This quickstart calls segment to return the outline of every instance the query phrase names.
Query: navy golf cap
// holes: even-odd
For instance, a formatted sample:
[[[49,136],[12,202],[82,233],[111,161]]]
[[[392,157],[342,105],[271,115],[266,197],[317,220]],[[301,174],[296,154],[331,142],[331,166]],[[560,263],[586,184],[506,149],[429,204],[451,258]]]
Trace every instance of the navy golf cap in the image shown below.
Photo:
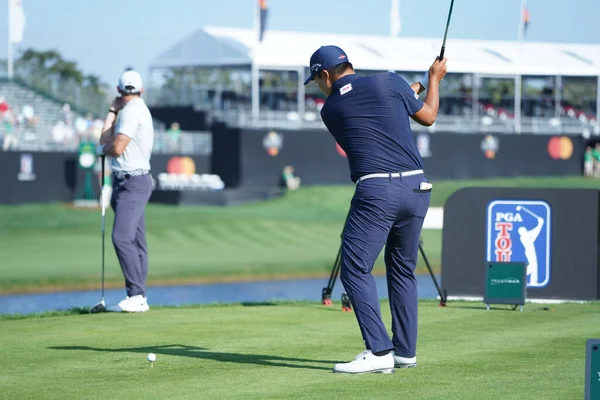
[[[327,46],[323,46],[314,52],[310,59],[310,75],[303,84],[306,85],[313,80],[316,75],[322,71],[342,63],[349,61],[345,52],[340,47],[329,45]]]

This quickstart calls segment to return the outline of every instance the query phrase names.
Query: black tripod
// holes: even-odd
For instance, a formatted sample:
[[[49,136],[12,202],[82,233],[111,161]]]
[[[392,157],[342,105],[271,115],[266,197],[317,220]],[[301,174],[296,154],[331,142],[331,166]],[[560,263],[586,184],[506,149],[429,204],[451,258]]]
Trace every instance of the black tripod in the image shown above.
[[[327,286],[322,289],[322,303],[328,306],[332,305],[331,296],[333,289],[341,268],[341,246],[340,246],[329,280]],[[438,284],[436,277],[433,273],[428,259],[422,245],[423,241],[421,236],[419,243],[419,249],[431,276],[440,298],[440,306],[445,308],[447,300],[447,295],[445,289],[443,292]],[[352,311],[351,304],[349,298],[346,293],[342,293],[342,310],[346,312]]]

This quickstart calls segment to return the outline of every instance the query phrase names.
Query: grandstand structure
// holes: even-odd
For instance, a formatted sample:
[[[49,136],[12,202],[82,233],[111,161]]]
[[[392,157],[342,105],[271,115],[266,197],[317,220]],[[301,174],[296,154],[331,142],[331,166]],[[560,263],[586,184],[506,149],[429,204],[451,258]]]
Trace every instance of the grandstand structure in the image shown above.
[[[20,79],[9,79],[0,73],[0,151],[15,151],[76,152],[82,140],[98,140],[104,120],[78,108],[76,104],[62,100],[58,94],[37,89]],[[167,130],[165,124],[154,118],[155,144],[153,151],[157,153],[187,155],[197,154],[202,155],[210,154],[212,143],[210,132],[181,131],[175,139]],[[26,113],[28,107],[32,117],[28,121]],[[107,98],[105,107],[107,110],[110,103]]]
[[[420,78],[439,53],[441,39],[282,31],[268,30],[262,42],[258,42],[255,30],[223,27],[205,27],[182,39],[157,57],[151,65],[147,100],[150,105],[192,106],[228,123],[242,127],[324,128],[318,113],[325,99],[314,84],[303,86],[303,80],[308,74],[308,61],[313,51],[322,45],[334,44],[343,47],[358,73],[365,75],[393,70],[411,83]],[[580,44],[449,39],[446,45],[449,71],[441,86],[440,116],[433,127],[417,129],[471,133],[515,133],[599,135],[600,95],[600,45]]]

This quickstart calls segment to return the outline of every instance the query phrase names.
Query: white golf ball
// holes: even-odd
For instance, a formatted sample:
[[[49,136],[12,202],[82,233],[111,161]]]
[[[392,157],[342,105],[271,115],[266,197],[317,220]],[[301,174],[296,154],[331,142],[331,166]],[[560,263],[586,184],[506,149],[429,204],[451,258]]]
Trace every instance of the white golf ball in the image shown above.
[[[153,353],[149,353],[147,357],[148,361],[150,362],[154,362],[156,359],[156,355]]]

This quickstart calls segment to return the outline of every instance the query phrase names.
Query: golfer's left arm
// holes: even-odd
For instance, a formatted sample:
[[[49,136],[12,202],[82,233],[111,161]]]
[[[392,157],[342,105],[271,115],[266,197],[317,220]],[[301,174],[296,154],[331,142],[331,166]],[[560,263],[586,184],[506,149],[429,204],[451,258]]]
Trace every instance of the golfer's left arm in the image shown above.
[[[420,94],[427,89],[426,88],[421,82],[417,82],[410,85],[410,86],[413,91],[418,94]],[[425,80],[422,82],[426,82]]]
[[[116,134],[103,148],[103,153],[112,157],[117,157],[121,156],[134,136],[138,126],[137,118],[128,109],[124,109],[118,123],[113,127]]]
[[[427,87],[429,80],[429,71],[426,71],[422,78],[418,81],[410,85],[411,89],[416,93],[419,95],[427,89]]]

